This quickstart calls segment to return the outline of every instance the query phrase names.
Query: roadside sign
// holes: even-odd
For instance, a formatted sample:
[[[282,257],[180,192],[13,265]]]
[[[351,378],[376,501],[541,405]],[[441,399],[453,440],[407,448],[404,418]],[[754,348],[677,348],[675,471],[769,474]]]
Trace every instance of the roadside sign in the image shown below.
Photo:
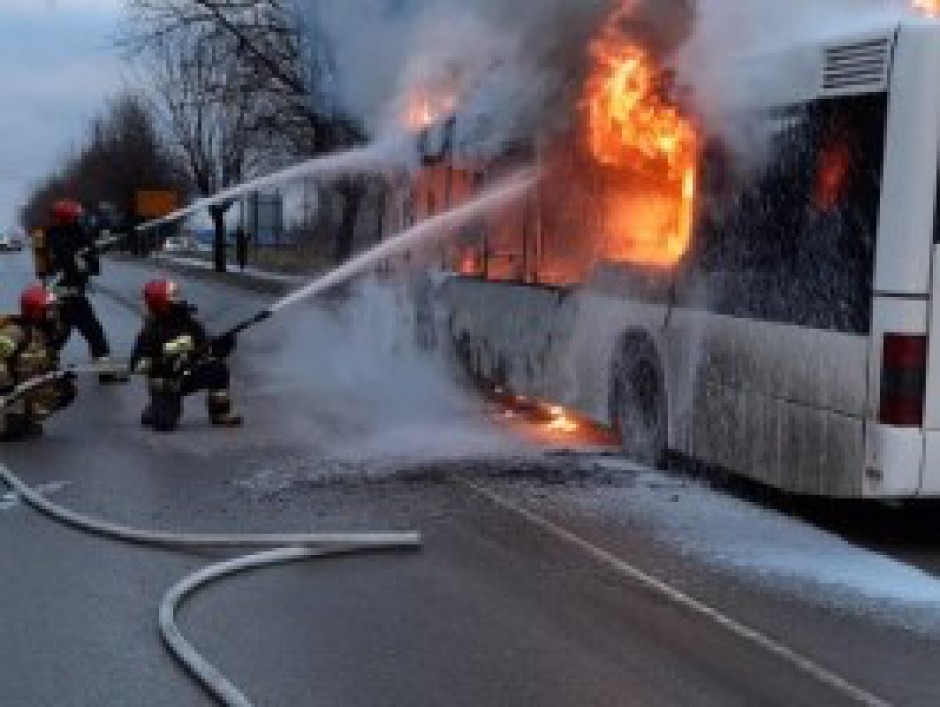
[[[178,209],[178,196],[175,191],[161,190],[138,190],[136,194],[135,202],[136,210],[136,217],[144,219],[158,219],[166,216]]]

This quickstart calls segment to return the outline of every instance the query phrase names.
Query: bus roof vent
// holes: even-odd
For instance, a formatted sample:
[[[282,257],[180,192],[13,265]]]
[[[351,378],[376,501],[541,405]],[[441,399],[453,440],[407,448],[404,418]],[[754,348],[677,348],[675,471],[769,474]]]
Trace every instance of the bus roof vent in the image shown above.
[[[838,45],[826,48],[823,73],[823,93],[861,92],[886,90],[892,47],[891,37],[878,37],[856,42]]]

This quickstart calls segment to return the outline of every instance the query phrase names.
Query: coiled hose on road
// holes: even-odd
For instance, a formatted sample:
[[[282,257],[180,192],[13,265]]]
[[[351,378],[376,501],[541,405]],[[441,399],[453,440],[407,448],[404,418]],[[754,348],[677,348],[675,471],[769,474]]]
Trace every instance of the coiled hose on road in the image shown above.
[[[161,634],[167,647],[192,675],[222,704],[245,707],[251,704],[245,695],[198,652],[183,636],[176,624],[175,617],[180,605],[201,587],[234,574],[270,566],[318,558],[382,550],[418,550],[421,546],[421,536],[417,533],[361,533],[261,534],[255,535],[233,534],[177,534],[136,529],[92,518],[55,504],[24,482],[6,466],[0,463],[0,479],[34,509],[59,523],[103,538],[139,545],[166,549],[225,548],[269,548],[262,552],[217,563],[186,577],[168,591],[161,602],[159,617]]]

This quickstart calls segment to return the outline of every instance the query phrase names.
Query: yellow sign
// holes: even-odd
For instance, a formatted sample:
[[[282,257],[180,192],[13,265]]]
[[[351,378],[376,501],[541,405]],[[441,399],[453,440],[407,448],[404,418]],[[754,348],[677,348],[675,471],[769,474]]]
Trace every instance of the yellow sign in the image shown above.
[[[178,197],[176,192],[172,191],[141,190],[136,192],[136,214],[139,218],[148,219],[154,219],[161,218],[178,209]]]

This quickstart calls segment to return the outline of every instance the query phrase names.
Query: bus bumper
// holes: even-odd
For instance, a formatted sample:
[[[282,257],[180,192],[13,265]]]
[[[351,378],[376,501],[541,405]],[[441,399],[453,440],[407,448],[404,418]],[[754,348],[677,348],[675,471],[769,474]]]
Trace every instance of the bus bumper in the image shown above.
[[[920,429],[902,428],[871,423],[867,437],[866,466],[863,482],[863,496],[869,498],[911,498],[925,493],[923,482],[925,465],[925,436],[935,435],[935,451],[934,462],[938,477],[940,477],[940,433],[926,433]]]
[[[940,497],[940,431],[926,431],[925,436],[925,457],[920,495],[927,497]]]

